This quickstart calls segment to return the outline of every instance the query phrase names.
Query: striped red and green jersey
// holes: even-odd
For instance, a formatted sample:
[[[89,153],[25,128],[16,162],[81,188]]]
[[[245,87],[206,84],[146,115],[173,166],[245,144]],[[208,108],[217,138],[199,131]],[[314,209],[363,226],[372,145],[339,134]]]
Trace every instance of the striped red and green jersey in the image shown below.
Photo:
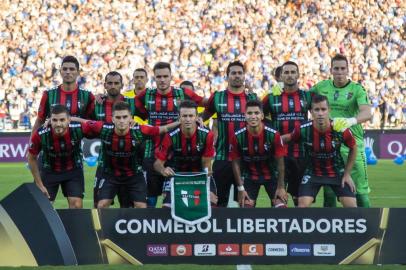
[[[116,101],[113,101],[109,99],[105,98],[101,104],[97,102],[95,103],[95,107],[94,112],[91,119],[110,123],[112,122],[112,110],[113,106]],[[127,98],[122,95],[120,95],[118,100],[127,102],[130,106],[131,114],[133,117],[137,114],[136,111],[135,101],[134,98]]]
[[[203,170],[202,165],[202,157],[209,158],[214,157],[215,150],[214,149],[213,133],[204,127],[197,127],[195,132],[191,137],[187,138],[182,132],[180,128],[178,128],[171,132],[166,134],[165,135],[161,145],[155,151],[155,158],[159,159],[163,161],[169,160],[168,165],[173,168],[177,172],[200,172]]]
[[[267,94],[262,101],[264,113],[266,115],[271,114],[271,119],[272,127],[279,131],[282,135],[290,133],[296,128],[300,128],[300,125],[308,120],[308,112],[311,108],[311,100],[312,96],[310,92],[301,90],[299,90],[292,93],[284,92],[280,95]],[[299,143],[292,143],[287,146],[287,154],[289,157],[300,158],[304,156],[304,150]]]
[[[29,153],[36,156],[42,151],[43,152],[42,159],[44,169],[54,172],[60,172],[69,171],[75,168],[82,168],[82,158],[81,141],[83,137],[83,132],[79,123],[71,123],[66,133],[62,136],[55,135],[51,127],[41,127],[33,134],[29,149]]]
[[[251,180],[260,183],[268,181],[277,177],[277,172],[275,158],[281,157],[285,156],[285,152],[279,132],[269,127],[264,125],[262,132],[256,135],[253,134],[245,127],[236,132],[231,141],[231,149],[229,158],[230,160],[241,159],[241,165],[242,177],[247,180]]]
[[[48,90],[43,93],[39,106],[38,113],[38,119],[44,120],[50,116],[50,110],[52,106],[56,104],[60,104],[64,105],[69,109],[70,115],[86,119],[90,118],[94,110],[94,106],[95,98],[93,94],[89,91],[78,87],[73,91],[65,91],[62,87],[62,85]]]
[[[164,95],[158,92],[157,88],[147,88],[135,97],[137,109],[142,113],[146,112],[148,116],[148,124],[154,126],[162,126],[173,122],[178,119],[178,108],[182,100],[193,100],[199,105],[201,105],[203,98],[199,96],[189,89],[184,89],[175,87],[171,87],[170,91]],[[145,158],[154,158],[154,149],[159,146],[163,136],[158,136],[146,141]]]
[[[292,140],[302,144],[305,150],[306,160],[307,162],[305,174],[326,177],[337,177],[343,175],[345,167],[345,164],[340,152],[341,145],[343,144],[351,149],[353,149],[355,145],[355,139],[350,129],[347,129],[343,132],[334,131],[330,126],[324,133],[315,128],[312,121],[310,121],[301,125],[299,129],[295,129],[292,133]]]
[[[245,107],[247,101],[257,99],[257,95],[253,93],[247,94],[245,92],[239,93],[234,93],[228,89],[223,91],[214,92],[209,99],[208,103],[205,110],[211,115],[217,112],[218,136],[216,144],[216,153],[215,160],[228,160],[230,139],[234,136],[234,133],[245,126]]]
[[[142,172],[142,165],[138,154],[142,141],[149,136],[157,136],[159,133],[159,127],[155,127],[147,125],[134,125],[125,136],[118,136],[114,130],[114,124],[109,123],[105,123],[101,121],[88,121],[83,124],[83,131],[87,137],[99,137],[101,141],[101,145],[99,153],[99,166],[103,169],[105,173],[120,177],[126,177],[135,175]]]

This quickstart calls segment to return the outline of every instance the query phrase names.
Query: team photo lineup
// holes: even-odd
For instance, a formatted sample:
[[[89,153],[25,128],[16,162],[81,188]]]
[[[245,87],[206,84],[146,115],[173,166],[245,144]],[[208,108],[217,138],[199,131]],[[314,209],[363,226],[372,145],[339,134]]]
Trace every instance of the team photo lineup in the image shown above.
[[[368,178],[362,124],[372,119],[372,112],[367,93],[361,84],[351,81],[349,75],[349,59],[338,53],[329,61],[331,79],[319,81],[308,90],[299,88],[300,67],[293,61],[287,61],[275,68],[274,76],[277,82],[262,98],[255,94],[246,78],[245,64],[237,60],[225,64],[227,87],[223,90],[213,92],[208,98],[197,95],[193,82],[185,81],[178,85],[173,84],[171,63],[159,62],[153,66],[152,76],[156,86],[147,89],[148,73],[144,68],[136,68],[133,74],[134,90],[124,92],[123,77],[118,71],[111,71],[105,74],[104,85],[105,93],[95,95],[77,85],[81,66],[75,56],[63,57],[59,71],[63,83],[43,92],[38,110],[37,118],[32,128],[28,153],[28,165],[37,187],[53,203],[60,188],[67,199],[69,208],[82,208],[85,182],[83,170],[82,139],[101,139],[93,193],[94,208],[106,208],[115,203],[124,208],[132,207],[137,208],[156,207],[159,198],[162,194],[162,207],[171,207],[170,184],[171,178],[178,173],[193,172],[206,172],[210,188],[210,202],[213,207],[227,207],[230,200],[235,199],[240,207],[250,208],[255,207],[261,185],[269,196],[269,207],[286,208],[290,199],[295,207],[310,207],[323,186],[325,207],[335,207],[338,201],[345,207],[370,207]],[[234,199],[230,198],[230,189],[234,189]]]

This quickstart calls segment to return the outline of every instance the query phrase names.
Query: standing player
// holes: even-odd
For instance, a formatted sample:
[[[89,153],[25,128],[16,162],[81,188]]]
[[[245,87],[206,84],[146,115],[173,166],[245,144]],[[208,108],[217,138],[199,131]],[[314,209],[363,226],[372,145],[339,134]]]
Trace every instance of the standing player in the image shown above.
[[[109,123],[112,123],[112,109],[114,104],[118,101],[124,101],[129,104],[132,116],[136,116],[135,102],[134,98],[126,98],[122,95],[120,93],[123,87],[122,75],[115,71],[107,73],[105,77],[104,87],[107,93],[107,96],[102,98],[101,102],[95,102],[95,108],[94,113],[92,119]],[[94,196],[94,207],[97,207],[99,188],[102,184],[100,182],[102,178],[102,168],[98,165],[96,172],[94,188],[93,192]],[[118,192],[118,199],[120,203],[120,208],[127,208],[132,207],[133,203],[130,201],[128,199],[127,193],[125,189],[120,189]],[[141,159],[142,161],[142,155],[140,155]]]
[[[38,187],[49,199],[53,203],[55,199],[60,185],[64,195],[68,201],[69,208],[82,208],[82,201],[84,193],[84,179],[82,161],[81,140],[83,136],[81,125],[70,123],[70,117],[68,109],[63,105],[58,104],[50,107],[50,127],[41,127],[37,130],[33,131],[28,156],[28,163],[35,182]],[[41,170],[38,168],[37,157],[41,150],[43,153]]]
[[[43,93],[39,106],[37,118],[33,126],[32,133],[33,133],[45,122],[46,118],[50,117],[50,108],[56,104],[61,104],[66,106],[71,116],[75,116],[89,119],[94,109],[94,101],[95,99],[92,93],[79,87],[76,82],[79,75],[79,62],[74,56],[66,56],[62,61],[60,72],[63,81],[62,85],[48,90]]]
[[[178,119],[178,107],[181,101],[187,99],[192,100],[201,105],[204,99],[188,89],[184,89],[171,86],[172,75],[170,65],[169,63],[162,62],[158,62],[153,69],[155,79],[157,87],[145,89],[145,90],[135,97],[137,106],[140,111],[145,111],[148,115],[148,124],[155,126],[159,126],[171,123]],[[157,136],[146,141],[146,146],[144,160],[144,167],[147,173],[148,197],[148,207],[155,207],[157,202],[157,196],[161,195],[165,178],[154,170],[153,166],[154,160],[155,162],[154,153],[155,149],[161,144],[162,136]]]
[[[105,123],[101,121],[88,121],[81,119],[74,119],[83,123],[83,129],[86,136],[101,138],[101,147],[99,160],[102,172],[98,197],[99,201],[97,207],[102,208],[109,207],[113,199],[121,188],[125,188],[128,192],[134,207],[141,208],[146,208],[146,185],[140,162],[137,154],[139,151],[139,146],[146,136],[156,136],[169,130],[177,126],[180,123],[174,122],[166,126],[154,127],[145,125],[130,127],[130,123],[132,119],[129,103],[118,101],[113,106],[113,123]]]
[[[283,158],[285,153],[279,132],[263,124],[264,115],[261,102],[257,100],[251,100],[246,103],[246,113],[245,111],[246,126],[236,132],[231,143],[231,147],[230,160],[232,160],[232,167],[238,191],[238,200],[241,207],[255,207],[258,194],[262,184],[265,188],[267,193],[271,201],[277,199],[286,203],[288,197],[285,190],[284,177],[284,162]]]
[[[138,68],[134,70],[133,77],[134,89],[129,90],[124,93],[124,96],[131,98],[133,98],[137,95],[141,93],[142,91],[146,89],[146,85],[148,81],[148,76],[147,71],[143,68]]]
[[[350,128],[356,140],[358,150],[356,160],[351,175],[355,183],[357,191],[356,198],[358,207],[370,207],[369,197],[368,195],[370,191],[367,174],[366,165],[366,161],[363,138],[364,133],[361,124],[367,121],[372,117],[370,104],[365,89],[359,84],[348,79],[348,61],[346,57],[340,54],[338,54],[331,59],[331,72],[334,79],[325,80],[320,82],[313,87],[311,91],[318,94],[326,96],[331,106],[331,116],[334,121],[334,128],[340,131],[346,128]],[[335,206],[336,200],[330,189],[324,189],[330,191],[325,196],[325,206]],[[346,147],[341,147],[341,153],[346,161],[350,150]]]
[[[299,128],[302,123],[308,119],[308,113],[311,103],[311,96],[310,92],[300,90],[298,85],[299,71],[298,65],[295,62],[289,61],[283,64],[281,68],[281,79],[284,85],[283,92],[276,94],[271,93],[264,97],[263,101],[264,115],[271,114],[271,119],[272,127],[279,131],[281,135],[291,133],[295,128]],[[285,147],[288,149],[285,161],[285,170],[286,182],[288,186],[287,191],[292,197],[295,206],[298,206],[298,190],[303,176],[305,163],[304,156],[304,150],[302,145],[298,143],[292,143]]]
[[[319,190],[322,186],[329,186],[339,198],[344,207],[357,207],[354,191],[356,189],[351,177],[351,170],[355,162],[357,146],[354,138],[350,129],[339,131],[334,130],[333,126],[329,118],[330,107],[326,96],[316,95],[313,98],[311,112],[313,121],[303,124],[297,128],[290,134],[283,135],[284,142],[295,141],[299,141],[305,146],[306,160],[306,170],[299,191],[299,207],[309,207],[313,202],[316,197]],[[340,153],[340,148],[345,145],[349,149],[349,153],[346,165]]]
[[[218,206],[222,207],[226,207],[228,203],[230,188],[234,181],[234,177],[232,171],[231,161],[229,161],[229,148],[230,140],[235,132],[245,126],[245,120],[244,115],[247,101],[253,99],[257,99],[257,95],[250,93],[246,95],[244,86],[245,76],[245,70],[243,64],[239,61],[234,61],[229,64],[226,71],[228,82],[228,86],[226,90],[213,93],[209,99],[206,109],[203,115],[203,120],[206,120],[215,113],[217,113],[217,118],[218,136],[216,142],[216,154],[213,166],[213,176],[216,183],[218,199]]]
[[[205,128],[197,125],[198,116],[197,113],[197,105],[192,101],[186,100],[181,102],[179,108],[180,120],[180,127],[171,132],[166,134],[161,145],[155,153],[156,160],[154,164],[155,170],[165,177],[173,176],[177,172],[200,172],[207,171],[210,177],[212,174],[212,162],[215,152],[212,132]],[[214,182],[211,179],[211,202],[216,206],[217,200]],[[166,194],[164,205],[170,207],[170,194]]]

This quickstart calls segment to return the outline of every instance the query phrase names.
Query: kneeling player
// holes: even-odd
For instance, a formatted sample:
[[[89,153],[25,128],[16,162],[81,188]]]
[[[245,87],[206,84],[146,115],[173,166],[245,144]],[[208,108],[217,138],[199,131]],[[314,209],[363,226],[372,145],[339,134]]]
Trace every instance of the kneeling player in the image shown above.
[[[329,113],[330,109],[328,101],[325,96],[315,95],[312,100],[311,112],[313,121],[301,125],[300,129],[296,129],[290,134],[282,135],[284,142],[295,141],[299,141],[304,145],[307,158],[306,170],[299,189],[299,207],[309,207],[313,202],[322,186],[331,186],[344,207],[356,207],[355,190],[355,186],[351,177],[351,172],[356,156],[356,143],[351,131],[347,129],[342,132],[336,131],[332,128],[332,123],[329,118]],[[340,152],[340,148],[342,143],[350,149],[348,160],[345,166]]]
[[[285,188],[284,181],[284,157],[285,153],[279,132],[263,124],[264,116],[261,103],[256,100],[251,100],[247,102],[245,115],[246,121],[246,127],[237,131],[231,139],[231,149],[230,158],[232,161],[232,167],[238,191],[238,200],[241,207],[255,207],[257,198],[261,185],[264,185],[270,199],[278,201],[285,205],[288,198]]]
[[[197,125],[198,116],[197,115],[197,104],[192,101],[186,100],[181,102],[179,108],[180,120],[180,127],[171,132],[166,134],[159,149],[157,149],[155,154],[156,160],[154,163],[155,170],[165,177],[171,177],[177,172],[201,172],[207,170],[210,177],[212,173],[212,161],[215,152],[213,142],[213,132]],[[213,206],[217,204],[216,186],[211,176],[210,178],[210,200]],[[163,204],[164,207],[170,207],[170,197],[169,190],[163,190],[166,194]],[[165,168],[165,161],[169,164]],[[169,186],[167,181],[164,187]]]
[[[101,176],[99,193],[98,195],[99,201],[97,207],[102,208],[109,207],[113,199],[121,188],[127,189],[130,198],[135,208],[145,208],[147,189],[138,154],[142,142],[146,136],[156,136],[169,130],[177,126],[180,123],[176,122],[164,126],[156,127],[145,125],[136,125],[130,128],[130,123],[132,119],[129,103],[118,101],[113,105],[112,124],[99,121],[88,121],[80,119],[83,124],[83,130],[87,136],[95,137],[99,137],[101,141],[99,160],[100,165],[103,171]]]
[[[68,199],[69,208],[82,208],[82,202],[84,191],[84,179],[82,161],[81,140],[83,137],[80,124],[71,123],[68,109],[63,105],[58,105],[51,106],[50,126],[42,127],[33,133],[28,155],[28,163],[36,184],[43,193],[48,197],[51,202],[54,202],[60,185],[61,186],[63,194]],[[40,171],[37,162],[37,156],[42,151],[42,167]]]

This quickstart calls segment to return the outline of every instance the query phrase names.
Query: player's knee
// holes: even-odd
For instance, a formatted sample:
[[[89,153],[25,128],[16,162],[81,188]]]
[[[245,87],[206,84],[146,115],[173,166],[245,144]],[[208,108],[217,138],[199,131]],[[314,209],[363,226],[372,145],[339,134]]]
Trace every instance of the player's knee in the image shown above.
[[[144,202],[134,202],[134,208],[147,208],[147,204]]]
[[[110,202],[106,200],[100,200],[97,204],[97,208],[108,208],[110,206]]]
[[[340,202],[342,203],[343,207],[348,208],[355,208],[357,207],[357,203],[355,198],[351,197],[340,197]]]
[[[83,206],[82,199],[78,198],[70,198],[68,199],[69,201],[69,208],[72,209],[79,209],[83,208]]]
[[[307,198],[301,197],[299,197],[298,202],[298,207],[301,208],[306,208],[310,207],[310,206],[312,202],[313,201]]]

